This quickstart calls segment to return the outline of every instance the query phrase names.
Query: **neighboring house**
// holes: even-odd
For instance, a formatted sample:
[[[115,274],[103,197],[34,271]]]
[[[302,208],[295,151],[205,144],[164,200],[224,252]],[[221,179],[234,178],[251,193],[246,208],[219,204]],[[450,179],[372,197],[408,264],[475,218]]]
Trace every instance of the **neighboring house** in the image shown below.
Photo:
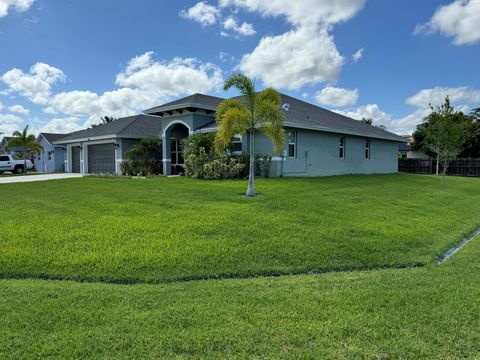
[[[15,147],[13,148],[9,148],[8,145],[9,141],[14,138],[5,136],[0,143],[0,153],[10,154],[18,151],[22,151],[22,148]]]
[[[406,142],[399,144],[399,145],[398,151],[399,149],[400,158],[405,159],[430,159],[429,155],[422,151],[415,151],[411,149],[411,144],[412,144],[414,140],[412,135],[403,135],[402,138],[404,138]]]
[[[65,170],[64,157],[65,159],[65,148],[59,145],[55,146],[53,142],[58,140],[65,136],[65,134],[44,133],[40,133],[37,138],[37,142],[41,144],[43,148],[42,153],[36,155],[35,168],[37,172],[47,173],[60,172],[64,172]]]
[[[397,172],[398,144],[404,142],[403,138],[380,128],[372,126],[282,94],[282,106],[285,116],[286,139],[283,154],[274,157],[271,139],[259,134],[255,138],[255,153],[272,156],[271,176],[319,176],[349,174],[392,173]],[[146,136],[162,137],[162,151],[164,174],[174,174],[184,167],[181,140],[190,135],[216,131],[215,111],[222,98],[199,94],[195,94],[144,111],[145,115],[140,115],[119,119],[107,124],[69,134],[53,143],[66,146],[66,166],[69,172],[80,172],[84,173],[101,172],[120,173],[120,164],[126,157],[126,153],[130,147]],[[236,152],[248,150],[248,138],[244,134],[240,134],[232,140]]]

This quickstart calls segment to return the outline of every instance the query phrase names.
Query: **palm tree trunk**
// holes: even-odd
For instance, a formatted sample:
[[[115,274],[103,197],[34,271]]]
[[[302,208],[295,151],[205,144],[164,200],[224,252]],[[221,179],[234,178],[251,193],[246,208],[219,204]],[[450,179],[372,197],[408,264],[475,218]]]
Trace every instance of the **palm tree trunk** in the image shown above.
[[[439,155],[437,154],[436,169],[436,176],[440,175],[439,174],[439,161],[440,163]]]
[[[248,187],[246,195],[248,197],[254,197],[256,196],[254,186],[255,164],[254,143],[254,133],[255,132],[251,131],[249,132],[250,152],[249,174],[248,185]]]

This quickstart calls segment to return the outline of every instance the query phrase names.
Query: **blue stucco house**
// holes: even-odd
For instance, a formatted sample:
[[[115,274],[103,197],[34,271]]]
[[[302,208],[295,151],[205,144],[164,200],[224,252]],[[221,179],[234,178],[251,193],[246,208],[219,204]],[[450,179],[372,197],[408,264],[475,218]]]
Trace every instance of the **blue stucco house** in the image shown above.
[[[273,156],[270,176],[321,176],[349,174],[395,173],[398,169],[398,144],[405,142],[404,138],[380,128],[372,126],[289,96],[282,94],[282,106],[285,116],[286,141],[283,152],[280,156],[273,154],[272,143],[270,139],[260,134],[256,135],[255,142],[256,153]],[[215,118],[216,107],[224,99],[200,94],[195,94],[146,110],[143,114],[119,119],[107,124],[69,134],[52,143],[65,147],[65,166],[68,172],[89,173],[101,172],[112,173],[120,173],[120,164],[126,157],[126,153],[130,147],[146,136],[161,137],[163,148],[162,155],[164,174],[173,174],[184,166],[181,140],[193,134],[213,132],[217,130]],[[236,151],[246,151],[248,147],[248,138],[241,133],[232,140]]]
[[[37,172],[46,173],[61,172],[65,172],[65,166],[64,162],[66,149],[60,145],[54,145],[53,142],[65,136],[65,134],[44,133],[40,133],[37,138],[37,142],[41,144],[43,148],[42,153],[36,155],[35,164],[35,168]]]

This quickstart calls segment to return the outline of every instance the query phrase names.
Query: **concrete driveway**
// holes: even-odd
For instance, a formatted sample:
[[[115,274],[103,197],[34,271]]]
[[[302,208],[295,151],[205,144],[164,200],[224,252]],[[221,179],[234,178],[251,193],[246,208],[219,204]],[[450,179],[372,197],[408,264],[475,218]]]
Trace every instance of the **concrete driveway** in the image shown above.
[[[80,174],[66,173],[58,173],[56,174],[50,174],[28,175],[10,176],[0,177],[0,184],[13,183],[19,183],[39,181],[56,180],[75,178],[79,178],[84,176]]]

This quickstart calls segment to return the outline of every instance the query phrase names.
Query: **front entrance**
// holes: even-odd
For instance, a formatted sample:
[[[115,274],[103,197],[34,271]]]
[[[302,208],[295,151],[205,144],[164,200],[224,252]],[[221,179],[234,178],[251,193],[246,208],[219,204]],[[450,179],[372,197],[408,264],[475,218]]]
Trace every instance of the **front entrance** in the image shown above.
[[[170,145],[171,153],[171,173],[172,175],[176,175],[184,172],[184,168],[183,147],[182,140],[171,140],[171,147]]]

